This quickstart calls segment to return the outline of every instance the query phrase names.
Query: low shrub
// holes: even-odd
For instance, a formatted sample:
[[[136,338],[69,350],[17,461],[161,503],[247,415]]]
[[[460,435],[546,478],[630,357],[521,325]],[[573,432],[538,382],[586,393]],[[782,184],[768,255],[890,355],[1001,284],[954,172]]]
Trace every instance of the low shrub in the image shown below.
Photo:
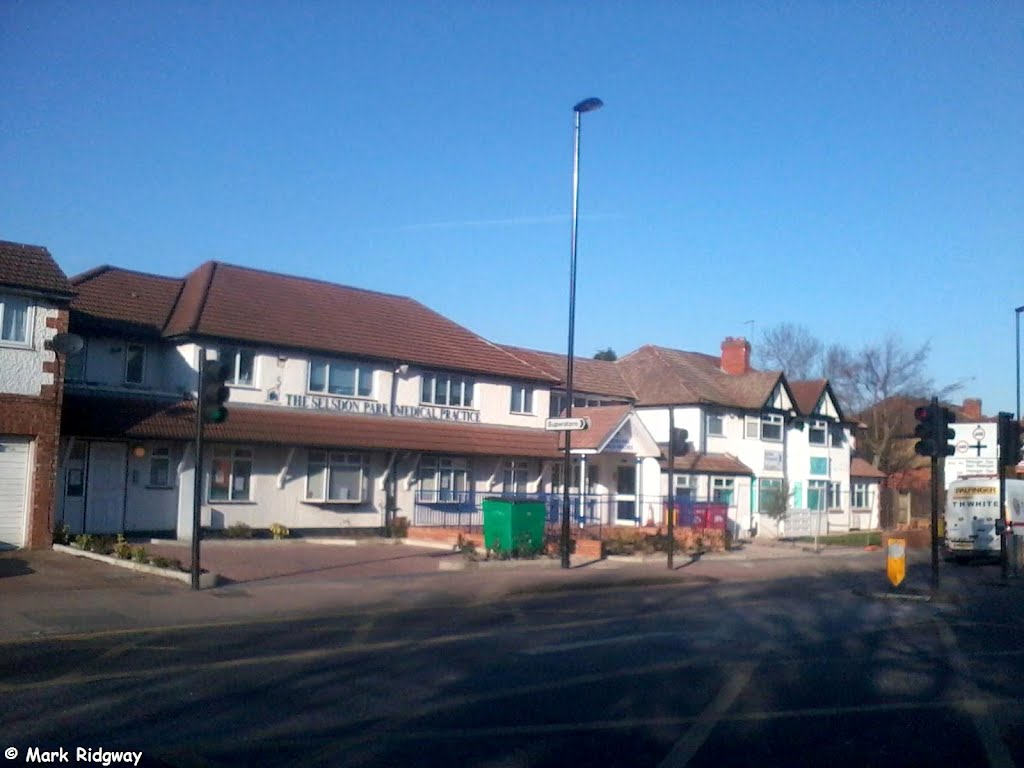
[[[147,554],[145,548],[141,546],[132,548],[131,554],[131,561],[138,563],[147,563]]]
[[[132,547],[126,540],[123,534],[119,533],[113,548],[114,555],[120,559],[130,559],[132,555]]]
[[[68,545],[71,541],[71,536],[69,528],[66,523],[61,522],[55,526],[53,532],[53,544]]]
[[[281,523],[276,522],[271,524],[269,529],[274,539],[278,539],[278,540],[286,538],[290,535],[289,529]]]
[[[224,534],[227,538],[238,539],[243,539],[252,538],[253,534],[252,528],[244,522],[238,522],[224,529]]]

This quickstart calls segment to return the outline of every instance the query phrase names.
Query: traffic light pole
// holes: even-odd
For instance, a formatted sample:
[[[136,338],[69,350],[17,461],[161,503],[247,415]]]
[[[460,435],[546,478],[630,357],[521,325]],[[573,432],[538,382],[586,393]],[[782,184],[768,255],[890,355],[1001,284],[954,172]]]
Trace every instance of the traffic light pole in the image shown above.
[[[937,590],[939,586],[939,547],[938,524],[939,490],[940,479],[938,475],[939,467],[939,457],[934,455],[931,458],[931,566],[932,576],[931,580],[933,590]]]
[[[202,392],[206,362],[206,351],[205,347],[199,347],[197,390],[195,405],[196,409],[194,481],[193,486],[193,507],[191,553],[192,557],[191,568],[191,586],[193,590],[200,590],[200,560],[202,473],[203,439],[204,427]]]
[[[674,570],[674,551],[675,547],[674,532],[675,513],[674,504],[674,463],[675,459],[674,442],[675,429],[674,424],[674,405],[669,405],[669,412],[668,468],[668,487],[667,491],[668,509],[667,529],[668,541],[667,566],[669,570]]]

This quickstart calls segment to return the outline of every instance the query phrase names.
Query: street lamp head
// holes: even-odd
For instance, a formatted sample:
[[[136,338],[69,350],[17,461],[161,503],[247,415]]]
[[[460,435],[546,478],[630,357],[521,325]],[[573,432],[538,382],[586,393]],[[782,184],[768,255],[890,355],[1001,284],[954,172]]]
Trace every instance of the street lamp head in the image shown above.
[[[602,107],[603,103],[599,98],[591,97],[576,104],[573,109],[577,113],[581,113],[594,111]]]

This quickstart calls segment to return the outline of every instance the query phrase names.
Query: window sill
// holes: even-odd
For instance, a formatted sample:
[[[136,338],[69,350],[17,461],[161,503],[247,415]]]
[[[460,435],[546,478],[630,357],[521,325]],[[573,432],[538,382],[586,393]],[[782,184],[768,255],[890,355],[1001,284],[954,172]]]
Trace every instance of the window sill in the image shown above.
[[[0,340],[0,348],[32,351],[34,348],[32,343],[9,340]]]
[[[357,505],[365,503],[363,499],[337,500],[315,499],[301,499],[300,503],[319,506],[322,505]]]
[[[311,391],[307,390],[305,393],[306,396],[319,397],[327,397],[348,399],[366,401],[375,401],[372,393],[368,395],[344,394],[321,391]],[[259,388],[253,387],[254,390]]]
[[[255,505],[256,501],[249,499],[240,499],[236,500],[226,499],[207,499],[205,503],[208,505]]]

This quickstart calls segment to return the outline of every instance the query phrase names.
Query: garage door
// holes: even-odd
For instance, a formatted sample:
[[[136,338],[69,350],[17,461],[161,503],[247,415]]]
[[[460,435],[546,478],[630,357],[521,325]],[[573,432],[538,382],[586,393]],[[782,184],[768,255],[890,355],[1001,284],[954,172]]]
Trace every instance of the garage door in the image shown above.
[[[0,439],[0,549],[20,548],[24,546],[26,522],[27,477],[30,442],[25,440]]]

